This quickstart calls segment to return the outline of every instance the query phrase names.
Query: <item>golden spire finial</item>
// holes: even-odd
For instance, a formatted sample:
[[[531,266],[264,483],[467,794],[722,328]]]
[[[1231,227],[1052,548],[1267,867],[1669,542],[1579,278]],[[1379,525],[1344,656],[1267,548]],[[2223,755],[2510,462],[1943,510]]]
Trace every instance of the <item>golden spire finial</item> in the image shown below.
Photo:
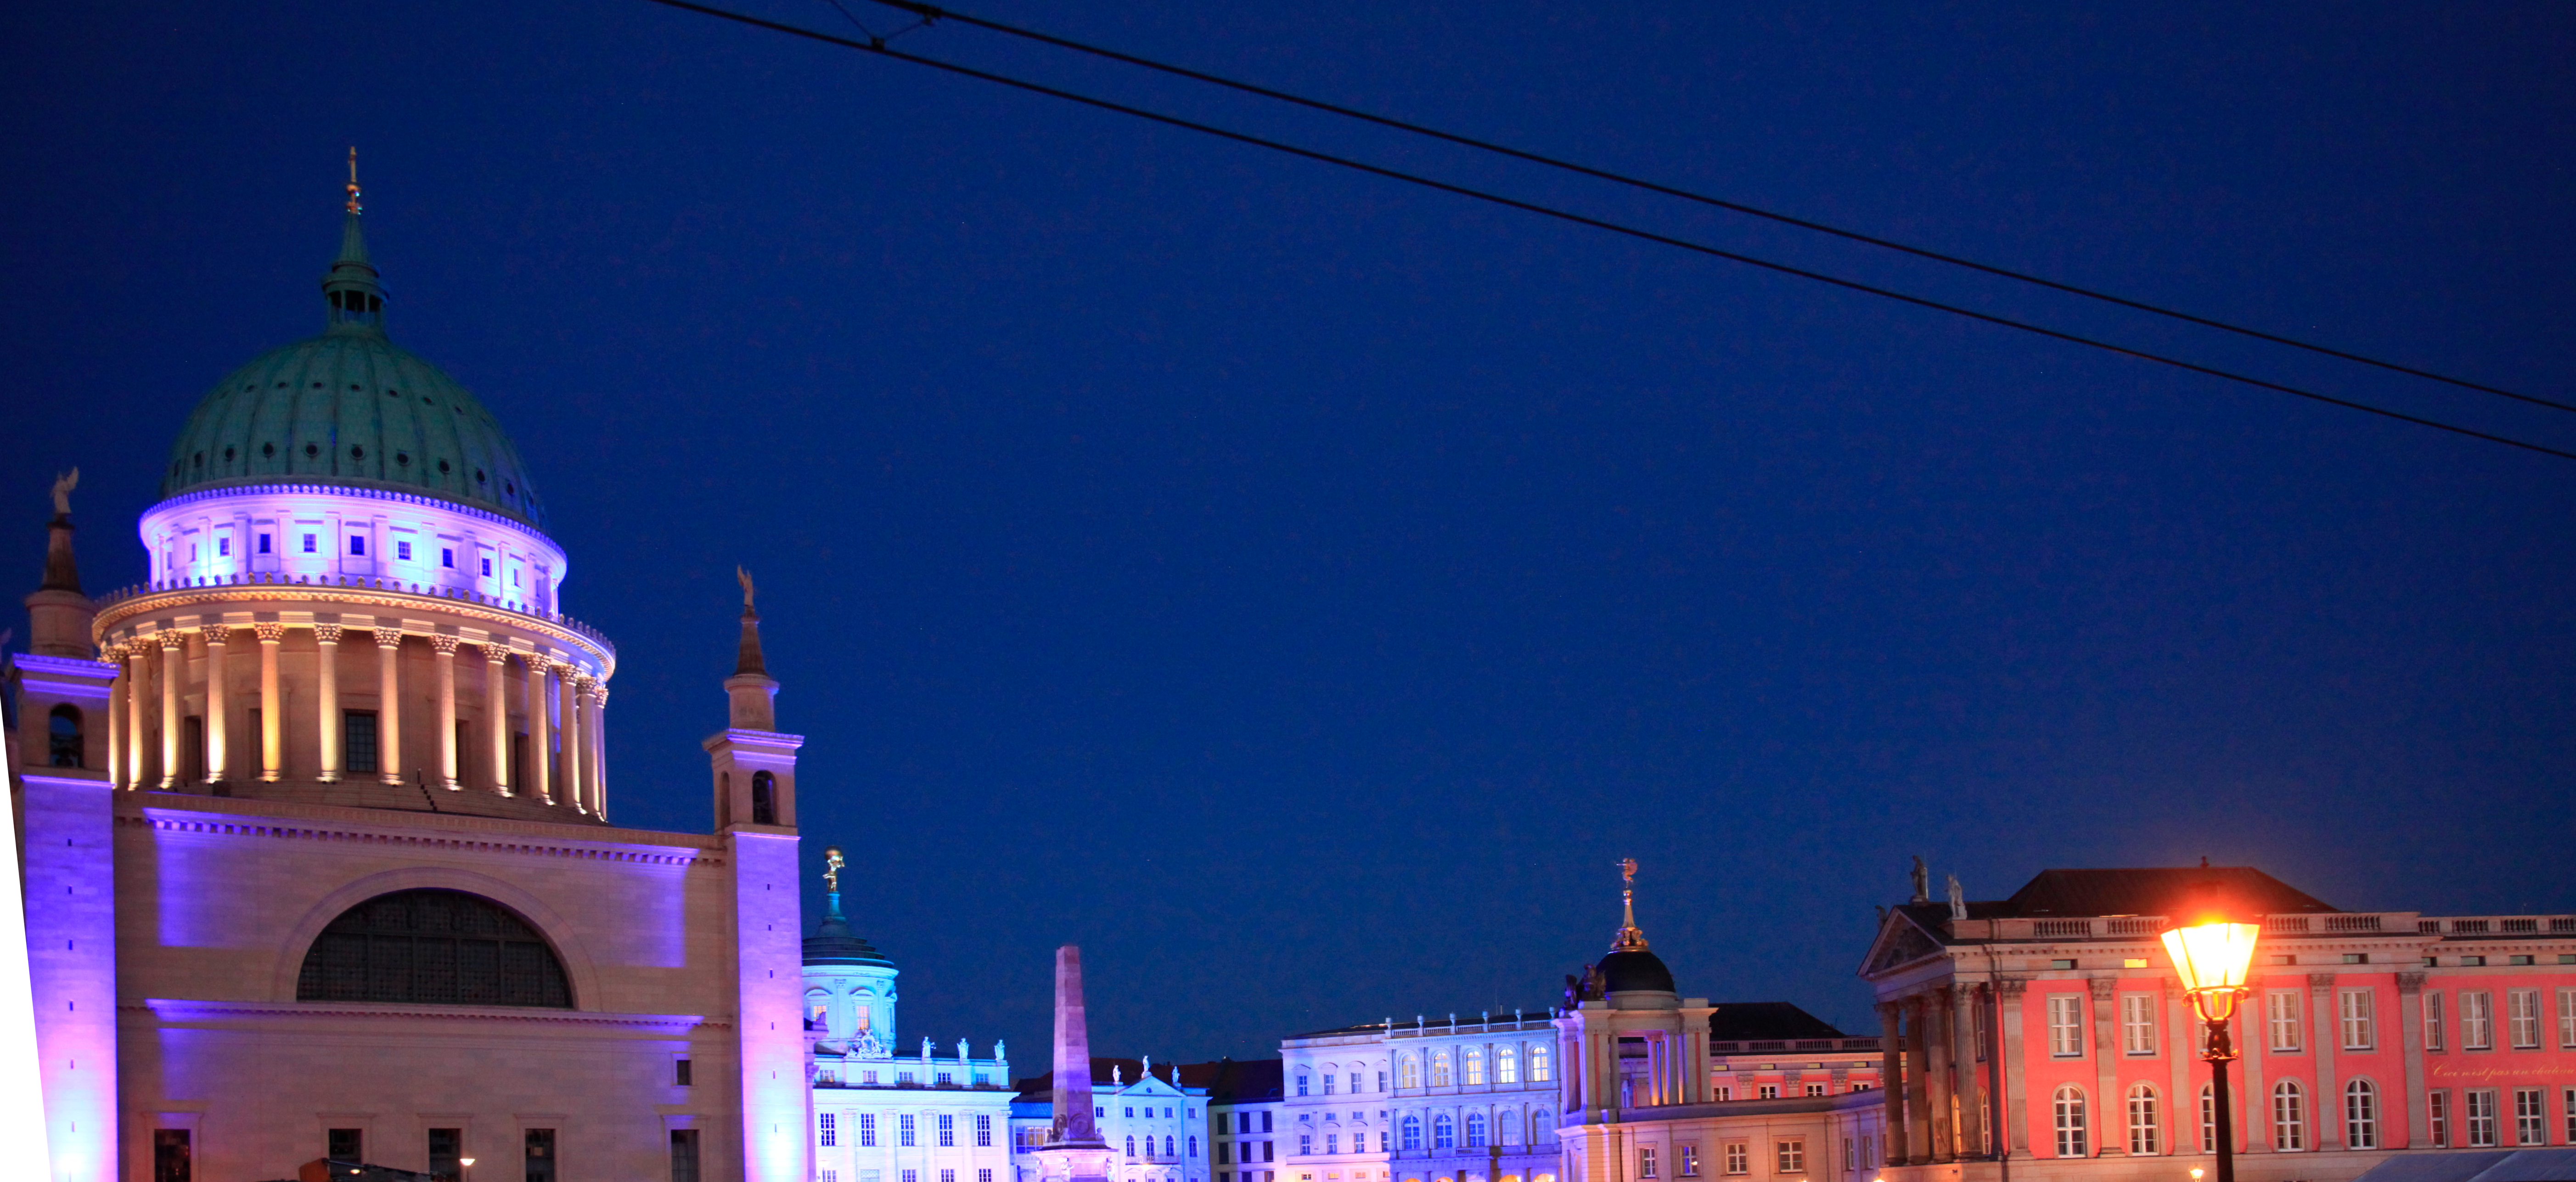
[[[838,893],[838,877],[845,864],[841,850],[837,847],[826,847],[825,856],[827,869],[824,875],[828,890]]]
[[[354,215],[362,212],[360,201],[360,188],[357,175],[357,150],[353,144],[349,149],[349,179],[347,185],[347,212]]]
[[[1634,858],[1625,858],[1618,864],[1623,880],[1623,923],[1614,940],[1612,952],[1648,950],[1648,943],[1635,922],[1633,904],[1633,887],[1638,864]]]

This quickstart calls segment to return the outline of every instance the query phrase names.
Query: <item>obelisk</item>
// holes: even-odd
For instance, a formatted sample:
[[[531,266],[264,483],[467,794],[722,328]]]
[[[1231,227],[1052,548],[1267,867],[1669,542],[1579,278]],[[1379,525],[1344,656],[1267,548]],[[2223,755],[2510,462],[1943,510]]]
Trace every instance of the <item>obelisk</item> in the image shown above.
[[[1041,1177],[1052,1182],[1103,1182],[1111,1176],[1111,1151],[1097,1133],[1079,947],[1065,944],[1056,952],[1052,1101],[1052,1119],[1048,1143],[1036,1150]]]

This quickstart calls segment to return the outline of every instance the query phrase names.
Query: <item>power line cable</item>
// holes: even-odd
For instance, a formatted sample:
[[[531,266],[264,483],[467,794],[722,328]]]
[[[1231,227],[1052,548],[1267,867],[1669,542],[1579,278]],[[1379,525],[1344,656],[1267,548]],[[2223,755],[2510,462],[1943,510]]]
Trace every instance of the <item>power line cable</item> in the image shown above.
[[[920,17],[925,21],[946,20],[1202,82],[1655,193],[1673,197],[2094,300],[2365,365],[2563,411],[2576,412],[2576,405],[2531,395],[2223,321],[1804,218],[1349,107],[910,0],[870,0]]]
[[[845,48],[870,52],[951,73],[1378,176],[1846,289],[2222,379],[2560,458],[2576,460],[2576,453],[2209,366],[1724,249],[1649,230],[1223,128],[980,69],[896,50],[877,37],[864,41],[685,0],[649,0],[662,5]]]

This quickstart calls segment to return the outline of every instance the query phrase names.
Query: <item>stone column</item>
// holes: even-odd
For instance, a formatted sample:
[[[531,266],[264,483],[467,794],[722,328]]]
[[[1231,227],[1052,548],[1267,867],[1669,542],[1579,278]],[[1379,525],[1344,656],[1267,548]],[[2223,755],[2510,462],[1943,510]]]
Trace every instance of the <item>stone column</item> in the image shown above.
[[[579,700],[579,673],[570,663],[558,662],[555,667],[560,703],[561,744],[557,803],[572,806],[577,812],[584,809],[581,774],[582,756],[582,724]]]
[[[586,790],[584,796],[593,815],[605,821],[605,790],[606,786],[604,714],[608,692],[604,681],[586,678],[583,683],[585,710],[583,725],[585,748],[584,770]]]
[[[151,641],[138,638],[126,643],[126,739],[127,751],[125,788],[143,789],[152,701],[148,685],[151,663]]]
[[[2268,1152],[2271,1148],[2270,1099],[2264,1088],[2263,1059],[2269,1043],[2268,1000],[2259,968],[2249,974],[2250,992],[2242,999],[2234,1025],[2240,1057],[2243,1088],[2231,1097],[2236,1113],[2235,1127],[2241,1139],[2244,1153]]]
[[[1918,994],[1903,1001],[1904,1059],[1906,1071],[1906,1103],[1908,1163],[1918,1165],[1932,1164],[1937,1152],[1933,1137],[1929,1059],[1925,1025],[1927,998]]]
[[[2171,1153],[2201,1153],[2200,1086],[2207,1067],[2197,1059],[2206,1042],[2206,1032],[2175,978],[2161,978],[2162,1002],[2168,1033],[2165,1049],[2172,1066],[2172,1096],[2176,1098],[2168,1107],[2176,1134],[2171,1143]]]
[[[318,777],[322,782],[338,782],[341,778],[343,727],[337,685],[337,646],[344,633],[339,624],[316,624],[314,628],[317,644],[317,705],[319,766]]]
[[[2093,977],[2087,981],[2093,1020],[2092,1049],[2096,1072],[2094,1157],[2126,1156],[2127,1147],[2126,1124],[2126,1099],[2118,1084],[2118,1066],[2122,1051],[2117,1028],[2117,977]]]
[[[228,735],[228,698],[226,682],[226,658],[230,628],[218,620],[202,629],[207,654],[206,675],[205,751],[207,779],[211,785],[229,782]]]
[[[427,638],[435,652],[436,682],[438,702],[438,724],[437,747],[440,753],[441,786],[452,791],[460,789],[458,744],[456,730],[455,653],[460,641],[458,637],[435,633]]]
[[[384,784],[400,784],[402,777],[401,741],[401,719],[400,648],[404,634],[397,628],[380,624],[372,631],[378,651],[379,691],[378,736],[378,756],[379,778]]]
[[[2310,1011],[2315,1015],[2313,1050],[2315,1074],[2311,1116],[2313,1149],[2322,1152],[2341,1151],[2343,1143],[2341,1083],[2335,1069],[2335,1053],[2341,1043],[2341,1027],[2337,1008],[2336,973],[2309,973],[2308,980],[2311,997]]]
[[[127,724],[126,700],[127,696],[125,647],[120,643],[112,642],[100,649],[100,658],[114,665],[117,671],[110,683],[107,739],[108,779],[112,789],[121,789],[127,787],[125,728]]]
[[[1979,1074],[1981,1063],[1977,1055],[1976,1028],[1977,987],[1970,985],[1952,986],[1948,996],[1951,1003],[1949,1025],[1955,1088],[1954,1149],[1958,1159],[1980,1157],[1986,1152],[1983,1137],[1985,1124],[1984,1093]]]
[[[494,790],[503,797],[513,794],[510,772],[510,732],[507,698],[507,648],[498,643],[487,640],[482,646],[487,665],[485,710]]]
[[[1907,1081],[1904,1071],[1904,1045],[1901,1024],[1901,1007],[1895,1003],[1881,1003],[1876,1006],[1882,1025],[1882,1075],[1881,1086],[1884,1097],[1884,1159],[1891,1165],[1905,1164],[1909,1159],[1907,1149]]]
[[[258,623],[253,626],[260,646],[261,754],[261,782],[278,782],[282,777],[282,705],[278,662],[285,626],[278,623]]]
[[[1947,1027],[1953,1004],[1954,985],[1934,985],[1918,1015],[1923,1024],[1921,1040],[1925,1049],[1927,1117],[1930,1130],[1929,1148],[1935,1163],[1954,1163],[1962,1153],[1958,1138],[1952,1056],[1952,1044]]]
[[[2422,991],[2427,975],[2421,971],[2395,974],[2400,1002],[2399,1018],[2406,1106],[2408,1113],[2406,1148],[2429,1146],[2430,1136],[2423,1023]],[[2386,1130],[2386,1098],[2382,1096],[2382,1126]],[[2383,1131],[2382,1148],[2389,1148],[2389,1139]]]
[[[1998,1040],[2004,1071],[2004,1095],[2000,1107],[2003,1119],[1997,1134],[2009,1158],[2026,1159],[2030,1156],[2024,1058],[2025,1049],[2023,1000],[2028,984],[2027,978],[2003,978],[1996,982],[2002,1010]]]
[[[553,745],[551,665],[542,655],[531,653],[523,657],[524,695],[529,731],[529,764],[524,788],[530,794],[549,804],[558,803],[559,788],[552,767]]]
[[[181,690],[184,684],[185,670],[184,636],[175,630],[158,635],[163,657],[161,676],[161,703],[162,761],[160,785],[163,790],[174,790],[178,784],[183,720]]]

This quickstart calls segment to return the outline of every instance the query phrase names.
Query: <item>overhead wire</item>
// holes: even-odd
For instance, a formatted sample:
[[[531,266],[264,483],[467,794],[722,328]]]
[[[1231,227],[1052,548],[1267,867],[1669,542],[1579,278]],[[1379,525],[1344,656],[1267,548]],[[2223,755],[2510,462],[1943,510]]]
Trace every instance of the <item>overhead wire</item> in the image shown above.
[[[1729,250],[1667,234],[1291,144],[990,71],[898,50],[873,35],[866,41],[687,0],[649,0],[661,5],[844,48],[869,52],[950,73],[1121,114],[1654,243],[2162,365],[2562,459],[2576,460],[2576,452],[2552,447],[2227,370]]]
[[[2101,302],[2364,365],[2575,414],[2576,404],[2549,399],[2224,321],[1781,212],[1334,103],[912,0],[869,0],[874,3],[915,14],[926,21],[945,20],[1127,64],[1662,195],[1685,200]]]

